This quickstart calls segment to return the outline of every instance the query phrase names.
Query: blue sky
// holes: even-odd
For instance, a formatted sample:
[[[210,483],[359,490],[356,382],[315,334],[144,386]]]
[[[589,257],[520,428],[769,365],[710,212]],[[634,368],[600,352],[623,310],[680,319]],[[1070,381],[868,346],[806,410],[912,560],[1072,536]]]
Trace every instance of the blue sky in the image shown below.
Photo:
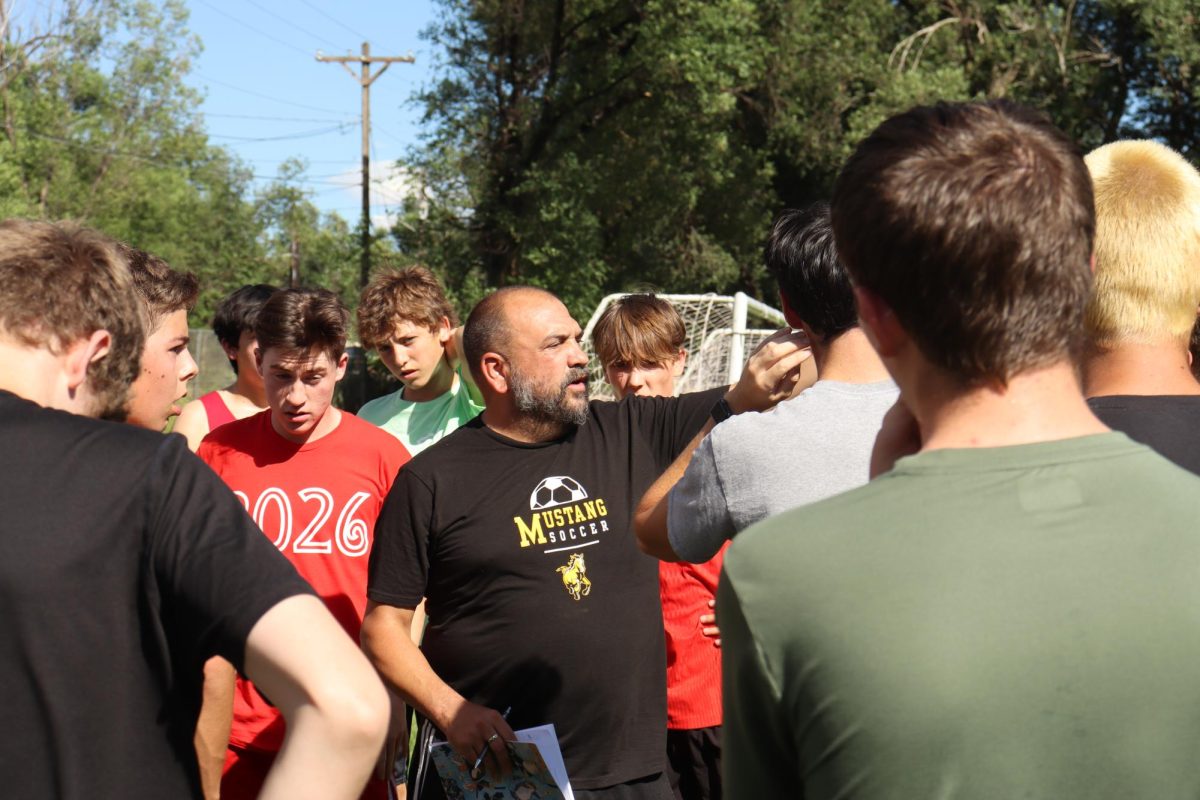
[[[251,166],[264,185],[287,157],[301,156],[309,160],[306,188],[312,191],[312,200],[321,210],[336,211],[354,223],[360,210],[360,85],[340,65],[315,61],[318,49],[329,55],[358,54],[363,40],[370,42],[372,55],[414,55],[416,64],[393,64],[371,87],[372,151],[372,216],[379,221],[389,205],[398,203],[396,189],[385,180],[390,164],[418,139],[420,110],[408,100],[431,75],[432,50],[418,35],[435,18],[433,0],[187,0],[191,30],[201,38],[204,47],[187,81],[206,96],[201,107],[212,142],[229,148]]]

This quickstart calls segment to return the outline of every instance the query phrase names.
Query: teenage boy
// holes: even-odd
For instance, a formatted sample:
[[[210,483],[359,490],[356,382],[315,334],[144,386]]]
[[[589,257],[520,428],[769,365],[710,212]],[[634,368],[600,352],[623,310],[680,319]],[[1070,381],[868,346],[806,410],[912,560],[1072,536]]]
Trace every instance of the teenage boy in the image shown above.
[[[734,797],[876,798],[995,797],[1111,798],[1192,796],[1200,785],[1194,742],[1200,737],[1200,689],[1194,677],[1199,650],[1200,479],[1098,422],[1083,398],[1078,374],[1094,224],[1091,179],[1073,144],[1044,117],[1005,102],[918,107],[882,123],[854,152],[836,181],[832,205],[836,245],[851,275],[863,328],[901,390],[900,404],[884,423],[915,432],[920,450],[862,488],[776,516],[739,534],[727,552],[717,605],[724,655],[726,789]]]
[[[86,417],[121,418],[143,352],[142,316],[125,259],[106,236],[74,226],[11,220],[0,223],[0,436],[6,444],[0,489],[0,614],[0,683],[6,691],[0,778],[6,796],[26,798],[200,797],[200,781],[192,746],[203,662],[219,652],[258,682],[287,719],[287,758],[271,774],[262,798],[351,798],[359,793],[384,738],[386,695],[365,660],[290,565],[259,535],[233,495],[186,449],[182,440]]]
[[[287,289],[275,293],[260,310],[256,323],[257,367],[263,379],[269,410],[222,426],[205,437],[197,453],[234,490],[263,532],[315,588],[353,641],[357,642],[366,598],[367,564],[375,518],[398,471],[409,457],[401,443],[381,430],[331,406],[335,385],[345,374],[348,312],[334,293],[323,290]],[[229,800],[255,797],[270,766],[280,752],[285,722],[249,681],[239,680],[234,697],[234,714],[220,796]],[[376,780],[369,788],[368,796],[383,797],[384,785]]]
[[[359,417],[379,426],[400,439],[411,454],[417,454],[474,417],[483,409],[482,397],[459,361],[461,329],[456,315],[434,274],[420,266],[379,273],[363,291],[357,313],[359,334],[364,346],[377,350],[386,368],[403,384],[398,391],[366,403],[358,412]]]
[[[1106,424],[1151,447],[1184,468],[1200,474],[1200,384],[1191,372],[1189,346],[1200,296],[1200,175],[1186,159],[1166,146],[1151,141],[1122,141],[1100,147],[1085,158],[1094,186],[1096,202],[1095,288],[1084,317],[1089,343],[1085,365],[1085,387],[1092,410]]]
[[[267,406],[262,378],[257,369],[255,358],[257,347],[254,331],[257,315],[267,300],[277,289],[269,284],[245,285],[222,300],[212,319],[212,329],[234,372],[235,381],[224,389],[211,391],[185,406],[172,430],[187,437],[190,449],[195,450],[206,435],[221,425],[262,412]]]
[[[740,416],[714,428],[692,453],[682,455],[674,468],[657,481],[639,505],[634,524],[645,552],[667,560],[706,561],[739,531],[769,516],[860,486],[868,481],[871,449],[885,415],[899,393],[859,325],[850,278],[836,250],[828,204],[819,203],[802,210],[786,209],[774,223],[765,251],[765,263],[779,285],[782,308],[789,325],[803,331],[811,345],[815,367],[820,379],[767,413]],[[687,470],[673,483],[679,463]]]
[[[147,335],[141,358],[139,374],[132,386],[127,421],[138,426],[162,432],[171,418],[181,413],[178,403],[187,394],[187,383],[198,374],[197,365],[188,348],[189,340],[188,313],[195,303],[200,288],[194,275],[173,270],[165,261],[144,251],[123,244],[119,247],[128,264],[146,322]]]
[[[703,564],[659,563],[659,578],[666,647],[667,709],[667,774],[677,800],[707,800],[721,798],[720,767],[721,696],[720,691],[720,653],[713,640],[704,634],[700,618],[709,614],[721,568],[723,552]],[[627,396],[673,397],[676,379],[683,374],[687,359],[685,322],[669,302],[652,294],[628,294],[607,307],[593,329],[592,343],[605,375],[619,401]]]

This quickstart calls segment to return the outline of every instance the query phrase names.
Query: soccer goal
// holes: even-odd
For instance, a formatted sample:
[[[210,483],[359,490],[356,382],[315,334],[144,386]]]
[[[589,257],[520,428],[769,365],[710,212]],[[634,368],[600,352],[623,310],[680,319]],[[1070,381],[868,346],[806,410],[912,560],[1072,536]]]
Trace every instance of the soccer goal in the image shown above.
[[[732,296],[709,294],[696,295],[680,294],[663,294],[657,295],[673,304],[682,316],[687,333],[686,347],[688,356],[685,372],[676,383],[676,393],[690,392],[736,382],[748,356],[761,340],[786,324],[781,311],[739,292]],[[592,331],[606,308],[625,294],[606,295],[592,315],[583,332],[583,348],[589,354],[590,396],[597,399],[613,399],[614,395],[604,376],[592,345]]]

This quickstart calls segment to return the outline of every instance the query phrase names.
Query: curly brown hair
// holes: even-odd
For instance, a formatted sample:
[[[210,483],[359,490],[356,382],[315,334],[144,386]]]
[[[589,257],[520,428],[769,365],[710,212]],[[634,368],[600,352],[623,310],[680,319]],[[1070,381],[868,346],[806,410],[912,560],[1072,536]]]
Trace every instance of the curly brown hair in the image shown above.
[[[459,318],[448,300],[440,283],[431,271],[420,265],[400,270],[386,270],[375,276],[363,291],[357,311],[359,337],[366,348],[376,349],[388,341],[398,323],[407,321],[424,326],[432,331],[438,327],[443,318],[448,319],[452,327],[459,325]]]

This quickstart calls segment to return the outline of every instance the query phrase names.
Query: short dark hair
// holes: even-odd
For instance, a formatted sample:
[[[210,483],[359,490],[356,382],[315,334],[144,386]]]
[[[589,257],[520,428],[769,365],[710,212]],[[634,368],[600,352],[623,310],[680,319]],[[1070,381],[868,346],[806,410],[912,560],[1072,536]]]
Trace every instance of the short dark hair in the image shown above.
[[[1077,364],[1083,348],[1083,316],[1091,285],[1090,257],[1095,225],[1091,179],[1076,146],[1044,116],[1006,101],[921,106],[886,120],[857,147],[837,178],[832,201],[832,216],[838,249],[855,282],[876,294],[890,307],[928,361],[965,383],[998,382],[1004,384],[1015,375],[1069,358]]]
[[[155,332],[164,317],[180,310],[190,311],[194,307],[199,291],[199,282],[194,274],[174,270],[161,258],[125,243],[117,243],[127,260],[137,293],[147,316],[147,333]]]
[[[680,314],[671,303],[651,293],[625,295],[608,306],[594,326],[591,336],[594,349],[602,365],[606,367],[622,362],[632,365],[647,362],[658,364],[674,363],[686,341],[686,329]]]
[[[1189,350],[1192,356],[1191,369],[1193,376],[1200,380],[1200,318],[1198,318],[1190,335]]]
[[[362,292],[357,312],[359,336],[364,346],[375,350],[388,342],[397,324],[406,320],[434,331],[445,317],[453,327],[458,324],[458,318],[435,275],[425,267],[414,266],[401,270],[387,270],[376,275]]]
[[[258,315],[266,301],[277,291],[277,287],[265,284],[244,285],[224,298],[217,307],[212,320],[212,329],[219,342],[228,347],[236,348],[243,332],[254,332]],[[236,359],[231,359],[230,364],[235,373],[239,373]]]
[[[145,334],[143,316],[125,257],[115,241],[99,232],[67,222],[55,223],[10,218],[0,223],[0,331],[26,345],[56,352],[102,329],[112,334],[108,353],[87,365],[87,384],[97,403],[93,413],[105,419],[124,419],[129,390],[139,372]]]
[[[480,369],[482,356],[488,352],[505,353],[511,333],[511,327],[505,308],[505,301],[510,295],[528,292],[540,293],[558,299],[553,293],[539,287],[519,285],[500,288],[480,300],[471,312],[465,325],[463,333],[463,350],[473,377],[480,387],[485,383]]]
[[[224,298],[217,307],[211,323],[213,332],[222,344],[233,347],[237,346],[243,332],[254,332],[258,315],[266,301],[279,289],[274,286],[265,284],[243,285]]]
[[[336,362],[345,352],[349,311],[336,294],[324,289],[289,288],[276,291],[260,309],[255,326],[255,333],[261,353],[273,347],[289,353],[306,353],[318,347]]]
[[[850,276],[838,256],[828,202],[818,202],[804,209],[785,209],[776,220],[764,250],[764,260],[768,270],[776,280],[789,307],[818,337],[827,342],[859,325]]]

